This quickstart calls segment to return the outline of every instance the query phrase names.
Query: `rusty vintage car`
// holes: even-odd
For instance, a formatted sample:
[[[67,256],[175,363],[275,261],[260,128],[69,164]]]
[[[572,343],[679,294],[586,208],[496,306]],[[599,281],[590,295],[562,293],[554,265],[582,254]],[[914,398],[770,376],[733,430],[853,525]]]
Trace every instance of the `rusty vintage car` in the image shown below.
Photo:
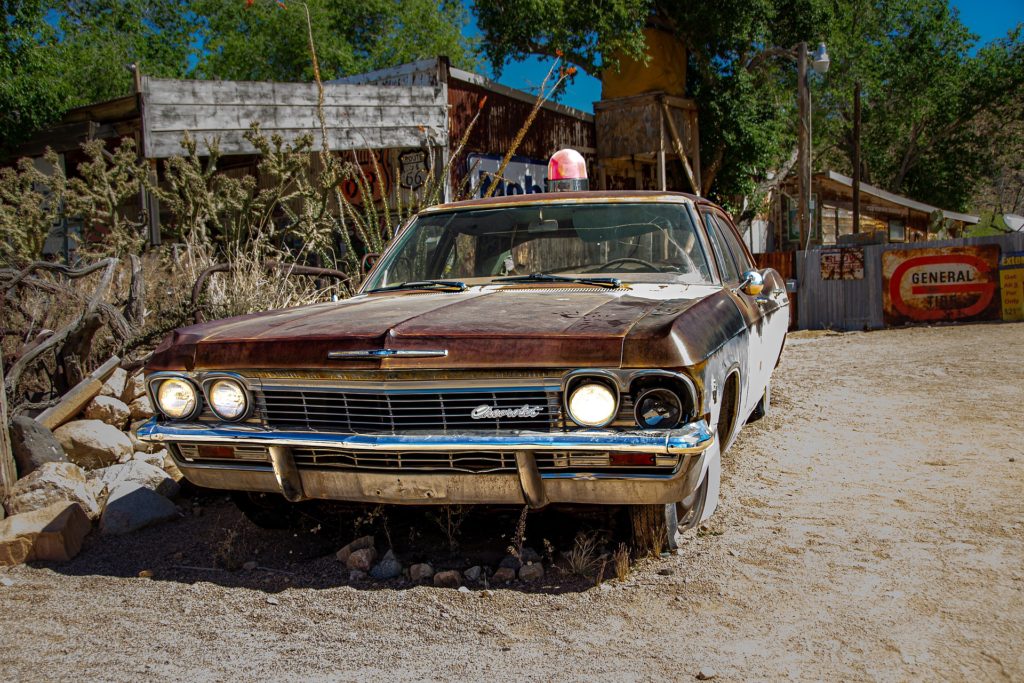
[[[770,402],[770,378],[785,343],[789,304],[783,279],[773,270],[759,271],[726,212],[704,199],[676,192],[545,192],[474,200],[433,207],[420,213],[385,250],[357,294],[349,299],[210,322],[174,331],[158,348],[147,365],[147,387],[159,414],[138,431],[141,438],[166,444],[185,478],[200,486],[237,491],[243,509],[260,523],[272,523],[280,502],[320,499],[396,504],[591,504],[628,506],[638,520],[665,527],[670,545],[678,532],[707,518],[716,508],[721,458],[743,424],[764,414]]]

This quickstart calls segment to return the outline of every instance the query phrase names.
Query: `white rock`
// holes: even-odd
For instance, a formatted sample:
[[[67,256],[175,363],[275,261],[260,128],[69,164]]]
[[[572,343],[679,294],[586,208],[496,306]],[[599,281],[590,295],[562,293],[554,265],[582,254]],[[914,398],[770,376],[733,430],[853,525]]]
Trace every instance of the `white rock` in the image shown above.
[[[96,419],[120,429],[124,428],[128,423],[130,416],[129,406],[117,398],[104,395],[98,395],[84,408],[83,417],[87,419]]]
[[[0,521],[0,565],[12,565],[34,560],[67,561],[77,555],[81,548],[82,541],[91,529],[91,523],[78,503],[64,501],[36,510],[19,514]]]
[[[139,397],[145,396],[145,383],[143,374],[140,372],[131,376],[126,383],[122,394],[121,395],[121,400],[129,404]]]
[[[104,383],[100,391],[100,395],[112,397],[119,399],[124,394],[126,383],[128,378],[127,373],[124,369],[117,367]]]
[[[67,455],[69,460],[83,467],[90,468],[102,467],[115,462],[122,456],[130,457],[134,453],[129,437],[117,428],[97,420],[77,420],[62,425],[54,433]]]
[[[135,399],[129,404],[130,414],[132,420],[148,419],[154,415],[154,410],[148,396],[142,396]]]
[[[147,453],[149,452],[136,451],[131,460],[141,461],[163,470],[165,452]]]
[[[70,502],[77,502],[91,519],[99,516],[101,507],[87,481],[84,471],[75,464],[66,462],[45,463],[28,475],[17,481],[9,492],[4,504],[7,514],[15,515],[41,509],[57,503]]]
[[[113,492],[122,485],[127,484],[142,486],[168,497],[172,497],[178,493],[179,485],[161,468],[141,460],[132,459],[128,463],[112,465],[97,471],[100,480],[105,483],[109,491]]]
[[[174,503],[150,488],[130,482],[124,482],[112,489],[105,508],[100,519],[100,533],[111,535],[127,533],[141,528],[177,517],[178,509]]]

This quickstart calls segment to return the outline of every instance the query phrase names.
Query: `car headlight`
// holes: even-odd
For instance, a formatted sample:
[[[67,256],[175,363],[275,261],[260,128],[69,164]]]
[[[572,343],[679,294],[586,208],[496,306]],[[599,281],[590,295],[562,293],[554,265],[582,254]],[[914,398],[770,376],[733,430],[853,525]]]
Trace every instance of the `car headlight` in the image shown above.
[[[191,416],[196,410],[198,403],[198,396],[195,386],[187,380],[179,378],[169,378],[161,381],[157,391],[157,398],[158,408],[168,417],[174,419],[181,419]]]
[[[652,388],[641,393],[636,400],[635,409],[635,418],[640,427],[646,429],[668,429],[677,426],[682,419],[683,409],[681,401],[675,393],[665,388]]]
[[[223,420],[234,420],[239,418],[246,412],[248,405],[247,395],[240,383],[232,379],[218,379],[209,384],[208,395],[210,406],[214,413]]]
[[[567,407],[571,419],[580,425],[593,427],[604,426],[614,418],[617,406],[616,394],[607,385],[597,382],[587,382],[581,384],[571,392]]]

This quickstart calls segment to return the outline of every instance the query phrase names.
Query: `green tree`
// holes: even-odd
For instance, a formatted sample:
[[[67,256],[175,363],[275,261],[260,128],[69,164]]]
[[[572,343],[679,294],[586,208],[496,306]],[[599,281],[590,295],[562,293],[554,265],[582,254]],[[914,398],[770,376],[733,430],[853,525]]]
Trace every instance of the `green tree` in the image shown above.
[[[796,76],[791,48],[800,41],[827,42],[834,66],[824,79],[812,78],[816,168],[852,169],[852,97],[854,80],[864,87],[862,153],[869,179],[886,188],[949,208],[965,208],[1009,137],[1012,125],[992,126],[991,121],[1014,121],[1024,115],[1024,53],[1019,30],[972,53],[976,40],[944,0],[723,0],[696,2],[609,0],[597,1],[476,0],[474,4],[487,46],[487,54],[497,67],[531,53],[552,55],[559,51],[591,75],[615,66],[608,58],[619,50],[636,57],[643,54],[642,26],[653,25],[673,30],[689,48],[688,86],[699,107],[704,192],[738,208],[747,208],[770,174],[790,160],[796,143]],[[595,23],[594,15],[606,12],[613,20]]]
[[[463,36],[462,30],[469,18],[468,12],[458,0],[404,0],[308,0],[307,5],[322,75],[324,80],[440,55],[448,55],[458,66],[475,66],[475,44]],[[201,0],[193,5],[203,24],[204,52],[195,72],[202,77],[226,79],[300,81],[314,78],[308,47],[307,18],[302,3],[288,3],[284,8],[273,2],[225,2],[221,0]]]

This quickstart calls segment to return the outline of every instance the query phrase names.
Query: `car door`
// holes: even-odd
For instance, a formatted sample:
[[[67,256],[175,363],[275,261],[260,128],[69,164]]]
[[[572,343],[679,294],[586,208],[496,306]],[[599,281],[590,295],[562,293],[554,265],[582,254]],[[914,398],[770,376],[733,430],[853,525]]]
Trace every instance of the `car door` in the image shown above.
[[[738,248],[729,237],[735,237],[731,223],[725,216],[714,208],[708,207],[702,211],[704,223],[716,254],[716,260],[724,285],[745,319],[747,328],[747,348],[741,359],[740,405],[739,412],[742,420],[763,392],[765,379],[763,371],[765,350],[763,316],[755,297],[749,296],[739,288],[743,274],[752,268],[752,261],[742,248]]]
[[[751,296],[739,289],[735,294],[740,301],[751,325],[751,353],[749,361],[749,397],[751,409],[763,393],[779,356],[788,326],[788,298],[775,271],[764,272],[764,287],[759,295]],[[714,217],[719,225],[722,239],[730,250],[742,279],[742,273],[756,268],[752,255],[741,240],[738,230],[724,213],[714,211]]]

